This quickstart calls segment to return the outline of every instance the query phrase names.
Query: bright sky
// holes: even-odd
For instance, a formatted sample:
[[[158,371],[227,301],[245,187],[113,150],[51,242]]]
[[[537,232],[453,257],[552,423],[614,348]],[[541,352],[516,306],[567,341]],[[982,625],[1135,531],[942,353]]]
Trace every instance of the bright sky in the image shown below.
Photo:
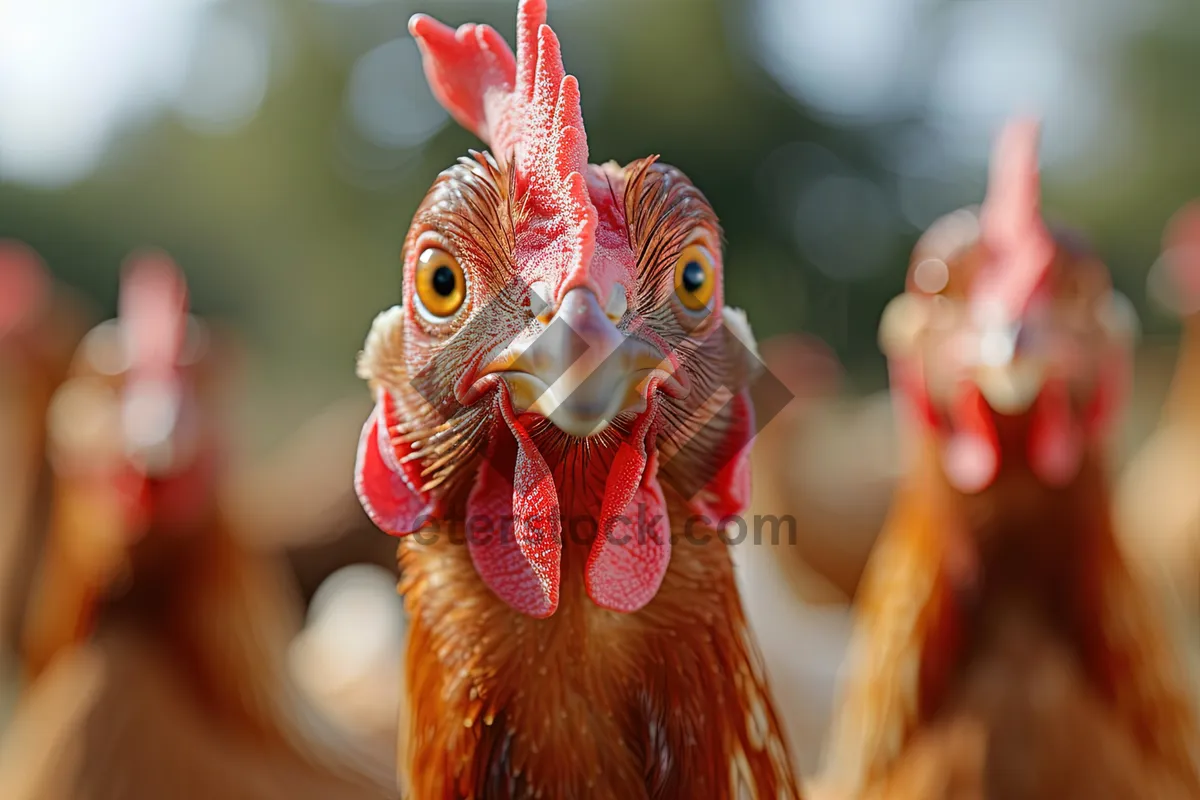
[[[252,116],[266,92],[268,43],[266,34],[208,0],[0,0],[0,179],[52,187],[69,184],[89,175],[119,130],[144,119],[165,106],[178,104],[183,121],[203,130],[223,131]]]

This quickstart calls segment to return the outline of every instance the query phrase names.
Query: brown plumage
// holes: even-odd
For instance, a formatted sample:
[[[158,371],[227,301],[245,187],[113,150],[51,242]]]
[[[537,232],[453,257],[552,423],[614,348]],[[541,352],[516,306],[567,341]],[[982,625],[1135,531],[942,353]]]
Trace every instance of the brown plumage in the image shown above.
[[[0,796],[16,800],[190,797],[274,798],[279,797],[381,798],[391,796],[356,771],[365,770],[304,707],[288,682],[284,661],[287,645],[298,626],[299,601],[279,557],[252,549],[233,531],[218,500],[219,423],[214,404],[221,371],[218,346],[207,347],[203,326],[185,316],[183,278],[158,253],[138,258],[123,281],[121,318],[95,329],[84,341],[70,376],[51,404],[50,453],[54,474],[50,528],[26,618],[23,655],[29,680],[0,752]],[[147,421],[167,419],[169,426],[148,426]]]
[[[14,653],[31,575],[40,545],[43,521],[45,417],[51,395],[64,376],[76,343],[83,333],[87,312],[78,298],[53,281],[35,252],[20,243],[0,241],[0,347],[0,645],[6,657]]]
[[[901,492],[869,568],[843,694],[838,708],[826,778],[852,797],[927,797],[956,795],[911,794],[894,786],[923,752],[918,743],[951,726],[970,725],[983,729],[987,756],[974,780],[987,787],[987,798],[1115,798],[1200,796],[1195,765],[1197,738],[1181,670],[1150,598],[1123,561],[1105,517],[1103,468],[1092,462],[1072,486],[1051,493],[1015,474],[989,494],[965,501],[943,484],[928,451]],[[961,770],[961,763],[949,758],[946,771]]]
[[[916,432],[914,457],[868,567],[860,595],[857,626],[822,783],[831,796],[850,798],[1167,798],[1200,798],[1200,740],[1182,670],[1149,590],[1130,569],[1113,534],[1104,453],[1108,422],[1120,400],[1120,379],[1131,342],[1101,263],[1073,242],[1044,233],[1036,209],[1036,158],[1029,127],[1005,131],[985,213],[959,212],[934,226],[914,253],[908,296],[885,319],[883,337]],[[990,299],[1015,313],[1015,346],[1007,361],[988,360],[981,344],[993,341],[986,317],[973,317],[965,310]],[[957,443],[966,435],[988,444],[965,455]],[[1040,368],[1033,395],[1022,390],[1033,367]],[[977,324],[982,361],[969,360]]]
[[[407,662],[408,703],[401,747],[414,767],[410,780],[414,797],[527,797],[542,791],[546,797],[705,798],[766,797],[796,791],[777,778],[787,774],[787,749],[780,734],[762,668],[740,609],[727,547],[709,530],[707,544],[679,546],[658,596],[634,617],[597,608],[584,596],[582,582],[565,574],[560,610],[547,620],[532,620],[513,611],[478,582],[466,550],[443,537],[435,545],[405,544],[401,550],[402,586],[412,618]],[[564,565],[587,555],[580,544],[565,547]]]

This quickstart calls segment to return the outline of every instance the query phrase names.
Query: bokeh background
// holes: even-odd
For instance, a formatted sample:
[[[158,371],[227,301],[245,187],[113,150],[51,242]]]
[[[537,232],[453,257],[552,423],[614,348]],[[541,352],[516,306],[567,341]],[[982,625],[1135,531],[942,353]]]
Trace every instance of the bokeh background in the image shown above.
[[[652,152],[683,168],[711,198],[726,228],[730,302],[746,308],[760,338],[795,329],[816,334],[836,349],[861,389],[881,387],[885,377],[874,334],[881,307],[900,289],[908,250],[923,227],[940,214],[981,197],[990,138],[1005,115],[1023,110],[1043,115],[1046,210],[1090,235],[1141,312],[1148,336],[1171,338],[1175,323],[1149,303],[1144,284],[1168,215],[1200,189],[1200,103],[1193,78],[1200,73],[1200,6],[1191,0],[1048,0],[1041,2],[885,0],[553,0],[549,17],[562,37],[567,69],[579,76],[592,159],[626,161]],[[196,310],[231,321],[245,338],[247,395],[239,441],[253,449],[268,447],[328,401],[354,390],[353,359],[374,313],[399,299],[399,252],[411,213],[438,171],[478,142],[448,120],[426,87],[405,21],[419,9],[449,22],[488,21],[512,41],[515,4],[509,0],[8,0],[0,5],[0,234],[34,245],[58,276],[112,311],[120,262],[133,248],[152,243],[169,251],[190,276]]]

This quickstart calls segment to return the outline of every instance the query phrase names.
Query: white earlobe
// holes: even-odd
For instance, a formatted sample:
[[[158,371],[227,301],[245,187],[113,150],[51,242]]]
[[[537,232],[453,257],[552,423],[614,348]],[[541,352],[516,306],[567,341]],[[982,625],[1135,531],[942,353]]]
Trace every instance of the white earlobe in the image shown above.
[[[725,321],[731,331],[756,357],[760,357],[755,337],[751,329],[746,313],[740,309],[727,306],[722,310]]]
[[[374,319],[357,362],[357,376],[371,382],[379,382],[391,388],[399,385],[407,374],[404,364],[404,324],[403,309],[399,304],[379,313]]]
[[[750,327],[746,313],[740,309],[727,306],[723,310],[723,321],[727,328],[745,347],[749,355],[744,354],[748,363],[743,364],[748,380],[753,381],[764,368],[755,337]]]
[[[928,324],[932,302],[929,298],[907,292],[898,296],[889,302],[882,315],[879,327],[879,345],[883,353],[890,357],[903,356],[911,352],[919,335]]]

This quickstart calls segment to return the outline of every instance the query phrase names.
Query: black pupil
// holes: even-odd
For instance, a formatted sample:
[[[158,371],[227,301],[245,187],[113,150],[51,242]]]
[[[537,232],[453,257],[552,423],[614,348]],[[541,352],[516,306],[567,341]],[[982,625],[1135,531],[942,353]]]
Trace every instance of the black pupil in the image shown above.
[[[706,275],[704,268],[696,261],[690,261],[685,266],[682,273],[682,284],[685,290],[692,294],[702,287],[705,281]]]
[[[436,268],[432,276],[432,287],[437,294],[443,297],[449,297],[455,291],[457,282],[456,277],[452,269],[447,266],[443,265]]]

